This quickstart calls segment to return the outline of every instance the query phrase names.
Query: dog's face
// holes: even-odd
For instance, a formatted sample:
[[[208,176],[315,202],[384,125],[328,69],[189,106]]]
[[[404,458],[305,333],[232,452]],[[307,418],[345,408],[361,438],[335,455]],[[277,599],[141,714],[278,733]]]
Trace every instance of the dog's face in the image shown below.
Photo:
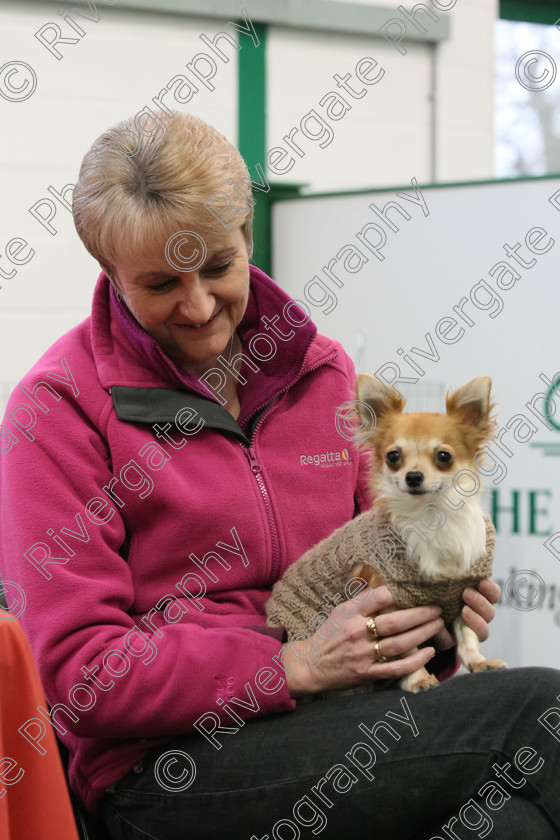
[[[398,400],[393,392],[375,378],[368,375],[360,375],[357,380],[358,412],[364,424],[371,423],[362,404],[366,404],[375,414],[376,424],[365,442],[366,446],[373,449],[373,489],[376,495],[389,499],[395,495],[406,494],[410,497],[420,497],[438,490],[445,484],[451,484],[454,473],[465,469],[475,472],[474,455],[491,436],[494,430],[494,423],[490,416],[490,395],[491,379],[487,377],[475,378],[446,398],[446,414],[424,412],[403,414],[404,398]]]

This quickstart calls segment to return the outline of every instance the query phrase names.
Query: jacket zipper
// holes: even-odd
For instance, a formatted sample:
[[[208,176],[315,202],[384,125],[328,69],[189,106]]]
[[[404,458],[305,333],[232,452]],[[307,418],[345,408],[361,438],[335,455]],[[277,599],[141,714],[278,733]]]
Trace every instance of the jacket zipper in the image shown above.
[[[270,585],[276,581],[280,564],[280,544],[278,528],[272,506],[271,500],[262,475],[262,468],[258,460],[254,447],[251,442],[248,447],[239,442],[245,453],[262,495],[265,508],[267,515],[272,544],[272,560],[269,581]],[[289,385],[284,388],[282,393],[268,412],[261,417],[254,430],[251,440],[254,440],[260,425],[278,408],[282,397],[301,376],[301,370],[298,375]],[[332,358],[337,356],[338,352],[334,351],[330,356],[322,360],[314,366],[305,371],[306,374],[317,369]]]
[[[272,584],[276,579],[280,563],[280,546],[278,529],[269,494],[262,475],[262,469],[252,444],[247,447],[240,443],[248,459],[251,471],[255,477],[258,486],[261,492],[268,520],[269,528],[272,544],[272,560],[269,581]]]
[[[262,473],[262,468],[259,462],[253,443],[257,431],[264,419],[270,416],[278,407],[281,401],[280,395],[268,412],[265,412],[258,422],[253,432],[249,446],[240,443],[249,462],[250,468],[254,476],[261,493],[267,516],[272,545],[272,556],[271,569],[269,577],[269,584],[275,583],[280,564],[280,545],[279,532],[270,497]]]

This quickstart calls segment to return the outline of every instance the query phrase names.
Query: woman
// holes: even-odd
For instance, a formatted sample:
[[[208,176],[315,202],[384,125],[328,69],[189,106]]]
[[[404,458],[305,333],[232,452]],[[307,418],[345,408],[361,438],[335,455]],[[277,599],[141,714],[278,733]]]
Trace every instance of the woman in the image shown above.
[[[557,671],[536,669],[458,677],[425,696],[405,696],[397,690],[295,706],[301,696],[406,674],[428,662],[442,678],[455,670],[451,641],[433,605],[381,615],[375,620],[384,661],[377,661],[365,621],[393,602],[386,589],[325,594],[342,629],[326,642],[318,634],[287,647],[280,630],[265,628],[264,606],[272,584],[303,552],[369,505],[365,458],[338,435],[334,420],[337,407],[353,395],[354,367],[338,343],[317,334],[307,314],[262,272],[250,265],[252,208],[247,169],[238,152],[217,132],[193,116],[177,113],[167,121],[165,137],[140,131],[131,119],[104,133],[85,156],[74,198],[74,221],[85,246],[103,268],[94,295],[91,317],[54,343],[20,386],[37,411],[34,426],[4,457],[5,522],[2,573],[24,586],[29,604],[22,620],[34,648],[55,728],[70,750],[70,782],[92,812],[98,810],[114,838],[289,838],[321,831],[325,837],[414,836],[434,830],[466,804],[492,773],[493,761],[514,762],[517,750],[533,744],[546,761],[538,776],[510,791],[511,802],[491,816],[514,839],[522,824],[553,838],[560,823],[551,770],[559,745],[536,721],[560,690]],[[499,590],[487,580],[465,595],[467,623],[485,640]],[[364,729],[381,721],[390,738],[368,740]],[[313,455],[346,451],[328,470]],[[7,417],[16,415],[20,390],[8,407]],[[419,644],[425,647],[403,659],[391,659]]]

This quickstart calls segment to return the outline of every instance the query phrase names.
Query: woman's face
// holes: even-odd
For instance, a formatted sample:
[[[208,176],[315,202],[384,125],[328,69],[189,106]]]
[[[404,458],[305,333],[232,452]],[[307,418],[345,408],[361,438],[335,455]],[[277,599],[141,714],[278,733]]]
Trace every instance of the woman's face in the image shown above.
[[[217,239],[205,241],[206,253],[203,261],[195,256],[190,261],[195,270],[176,271],[166,260],[165,245],[134,266],[120,261],[113,266],[115,287],[137,321],[177,364],[192,375],[199,376],[215,365],[218,356],[226,351],[234,331],[243,318],[248,300],[249,284],[248,250],[242,230],[224,231]],[[184,267],[188,261],[187,252],[202,254],[203,249],[193,236],[191,241],[182,242],[180,256],[174,255],[172,259]]]

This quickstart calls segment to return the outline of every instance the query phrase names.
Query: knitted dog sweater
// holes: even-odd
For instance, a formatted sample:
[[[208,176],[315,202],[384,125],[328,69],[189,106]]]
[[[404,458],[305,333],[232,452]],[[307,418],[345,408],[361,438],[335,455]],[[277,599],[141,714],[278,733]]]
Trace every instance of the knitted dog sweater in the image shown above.
[[[494,527],[489,517],[484,513],[486,532],[486,553],[473,563],[465,576],[452,579],[433,579],[421,575],[415,557],[408,557],[406,547],[393,538],[396,554],[382,566],[372,553],[368,551],[379,538],[388,536],[387,527],[392,521],[375,507],[350,521],[308,551],[291,566],[274,586],[266,606],[268,626],[285,626],[289,638],[309,626],[309,621],[326,606],[321,596],[343,592],[354,566],[359,563],[371,565],[381,573],[399,608],[436,603],[442,607],[442,619],[447,623],[459,616],[463,603],[461,595],[466,586],[474,587],[482,579],[491,575],[495,540]]]

